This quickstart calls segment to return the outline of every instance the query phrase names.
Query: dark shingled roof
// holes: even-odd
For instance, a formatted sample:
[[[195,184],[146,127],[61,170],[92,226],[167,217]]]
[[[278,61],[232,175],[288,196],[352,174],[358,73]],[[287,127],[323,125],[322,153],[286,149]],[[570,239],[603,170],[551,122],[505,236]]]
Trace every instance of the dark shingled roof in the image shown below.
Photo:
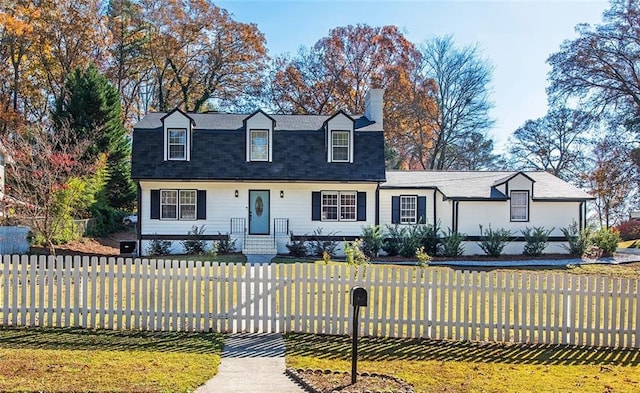
[[[132,165],[132,179],[194,180],[294,181],[353,181],[376,182],[385,180],[383,133],[375,130],[380,127],[364,117],[357,117],[354,135],[354,163],[327,163],[327,149],[323,124],[329,117],[312,115],[271,115],[276,121],[273,137],[273,162],[246,162],[244,122],[247,115],[227,114],[188,114],[195,121],[190,161],[164,161],[162,118],[165,113],[151,113],[136,124],[133,134]]]

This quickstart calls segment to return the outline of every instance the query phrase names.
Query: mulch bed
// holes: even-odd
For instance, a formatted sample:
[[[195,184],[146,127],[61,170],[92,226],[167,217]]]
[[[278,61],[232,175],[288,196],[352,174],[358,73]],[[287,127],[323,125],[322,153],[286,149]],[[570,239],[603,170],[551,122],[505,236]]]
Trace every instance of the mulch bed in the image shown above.
[[[415,393],[414,389],[409,385],[397,377],[374,373],[358,373],[355,385],[351,383],[351,373],[328,370],[312,369],[300,369],[294,370],[288,368],[286,371],[290,378],[302,385],[309,393],[331,393],[335,392],[346,393],[377,393],[381,392],[406,393]]]

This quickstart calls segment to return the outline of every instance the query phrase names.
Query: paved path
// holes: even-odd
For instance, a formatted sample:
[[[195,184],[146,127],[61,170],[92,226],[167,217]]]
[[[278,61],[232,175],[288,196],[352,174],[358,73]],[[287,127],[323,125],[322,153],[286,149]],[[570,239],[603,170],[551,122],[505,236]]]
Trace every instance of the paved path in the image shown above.
[[[302,388],[287,377],[284,373],[286,368],[284,359],[285,345],[281,334],[235,334],[229,335],[225,341],[221,362],[217,374],[194,392],[199,393],[252,393],[259,392],[298,393],[305,392]]]

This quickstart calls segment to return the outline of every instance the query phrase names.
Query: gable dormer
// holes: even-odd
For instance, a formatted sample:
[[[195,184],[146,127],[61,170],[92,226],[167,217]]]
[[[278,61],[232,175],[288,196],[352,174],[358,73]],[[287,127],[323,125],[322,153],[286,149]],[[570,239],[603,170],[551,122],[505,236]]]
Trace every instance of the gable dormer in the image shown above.
[[[494,187],[500,191],[509,198],[510,204],[510,221],[515,222],[529,222],[530,202],[534,195],[534,186],[535,180],[523,172],[518,172],[509,176],[499,180],[494,183]]]
[[[273,155],[273,133],[276,123],[274,119],[261,110],[258,110],[243,120],[244,128],[246,134],[245,138],[246,142],[246,161],[251,162],[256,161],[271,162]]]
[[[326,134],[327,148],[327,161],[337,163],[353,163],[354,139],[354,126],[355,122],[353,118],[342,111],[340,111],[325,121],[324,126]]]
[[[163,125],[164,141],[164,161],[189,161],[191,148],[192,134],[195,124],[194,120],[180,109],[176,108],[165,115],[161,120]]]

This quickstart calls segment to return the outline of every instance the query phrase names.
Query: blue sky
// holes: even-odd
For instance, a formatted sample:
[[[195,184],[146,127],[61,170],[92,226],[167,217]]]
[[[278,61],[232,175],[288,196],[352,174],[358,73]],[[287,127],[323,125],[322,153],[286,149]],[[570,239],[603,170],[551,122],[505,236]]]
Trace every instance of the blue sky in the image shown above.
[[[269,52],[273,56],[288,52],[294,55],[300,46],[311,46],[332,28],[351,24],[364,23],[374,26],[397,25],[409,40],[417,44],[435,36],[451,34],[459,45],[478,44],[482,54],[494,67],[491,88],[495,107],[491,114],[497,123],[489,134],[494,138],[498,151],[504,147],[510,134],[527,120],[543,116],[547,110],[546,93],[548,66],[545,62],[549,55],[557,51],[563,40],[575,38],[574,26],[579,23],[599,23],[603,11],[609,7],[607,1],[424,1],[317,1],[225,0],[215,4],[231,12],[237,21],[256,24],[265,35]]]

